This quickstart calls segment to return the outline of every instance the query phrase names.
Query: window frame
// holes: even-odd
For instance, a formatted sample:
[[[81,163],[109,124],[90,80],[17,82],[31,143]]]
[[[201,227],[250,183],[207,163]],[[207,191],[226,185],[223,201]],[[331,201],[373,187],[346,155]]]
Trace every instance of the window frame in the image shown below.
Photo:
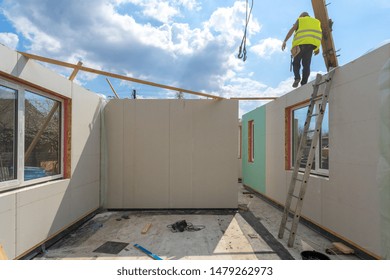
[[[20,104],[19,97],[19,87],[16,85],[8,81],[1,78],[0,79],[0,85],[5,87],[16,91],[16,108],[15,116],[16,118],[15,123],[16,127],[15,131],[16,133],[15,137],[17,142],[14,146],[15,151],[17,155],[13,155],[15,160],[15,164],[17,169],[16,176],[16,178],[11,180],[3,181],[0,182],[0,192],[1,192],[10,188],[13,188],[13,186],[20,184],[19,175],[19,173],[20,159],[18,155],[19,145],[20,134],[21,130],[19,122],[20,116],[20,112],[19,108]]]
[[[295,161],[294,154],[294,147],[293,143],[294,133],[294,120],[293,116],[295,110],[301,109],[309,106],[310,102],[309,101],[289,107],[289,131],[290,129],[289,138],[289,170],[293,170]],[[322,139],[322,125],[321,127],[321,131],[317,141],[315,153],[315,169],[311,170],[310,174],[317,175],[325,177],[329,177],[329,162],[328,165],[328,169],[321,168],[320,161],[322,157],[320,146]],[[315,109],[313,112],[318,112],[319,110],[321,100],[319,100],[314,103]],[[328,118],[328,124],[329,122],[329,102],[326,107],[327,114]],[[299,167],[299,172],[304,172],[305,169],[303,167]],[[316,122],[318,116],[315,116],[314,123]],[[328,143],[328,153],[329,151],[329,141]],[[328,142],[329,140],[329,131],[328,133]],[[322,122],[324,124],[324,118]],[[313,123],[313,118],[312,121]]]
[[[248,121],[248,162],[249,162],[253,163],[255,160],[255,150],[254,139],[255,133],[254,135],[255,128],[255,124],[253,119]]]
[[[242,159],[242,126],[240,122],[239,127],[239,131],[238,140],[239,144],[238,151],[238,159]]]
[[[0,76],[0,85],[13,89],[17,91],[17,119],[16,121],[17,125],[16,156],[17,160],[16,162],[17,168],[16,179],[7,181],[0,182],[0,193],[2,192],[25,187],[58,179],[64,178],[64,142],[66,141],[64,131],[65,119],[64,110],[65,100],[59,97],[36,88],[27,85],[17,81],[10,81]],[[26,91],[60,102],[60,119],[61,117],[60,126],[60,155],[59,159],[60,165],[59,174],[42,177],[25,181],[24,176],[25,162],[24,164],[25,143],[25,97]]]

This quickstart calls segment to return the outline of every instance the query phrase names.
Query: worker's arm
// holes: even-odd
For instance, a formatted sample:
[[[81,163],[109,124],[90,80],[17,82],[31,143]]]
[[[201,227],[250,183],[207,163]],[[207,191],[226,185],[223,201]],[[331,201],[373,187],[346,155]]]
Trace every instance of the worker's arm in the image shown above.
[[[297,30],[298,26],[297,21],[293,26],[288,32],[286,36],[284,42],[283,40],[282,48],[283,52],[286,46],[286,43],[292,35],[294,32],[295,31]]]

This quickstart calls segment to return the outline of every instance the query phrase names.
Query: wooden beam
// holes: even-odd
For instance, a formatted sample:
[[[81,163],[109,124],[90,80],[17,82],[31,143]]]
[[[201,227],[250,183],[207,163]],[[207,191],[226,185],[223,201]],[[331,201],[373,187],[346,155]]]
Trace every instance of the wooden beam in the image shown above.
[[[147,81],[130,77],[109,72],[82,66],[81,65],[79,71],[83,71],[96,74],[128,81],[147,85],[166,89],[174,91],[179,91],[195,95],[217,99],[226,99],[222,97],[194,91],[180,88],[166,85]],[[77,65],[57,60],[44,57],[23,52],[18,52],[28,58],[44,62],[61,66],[76,69]]]
[[[30,155],[32,151],[35,147],[44,131],[48,125],[58,107],[59,103],[60,102],[55,102],[51,110],[45,120],[45,121],[40,129],[29,146],[26,152],[25,153],[25,162],[26,162]]]
[[[149,223],[145,225],[141,232],[142,234],[146,234],[149,230],[152,225],[153,224]]]
[[[81,66],[82,66],[82,62],[80,60],[77,64],[77,65],[74,69],[69,78],[70,81],[73,81],[79,71]]]
[[[333,67],[338,67],[338,62],[332,34],[332,26],[333,22],[329,19],[327,9],[325,4],[325,0],[312,0],[312,4],[315,17],[321,22],[322,33],[323,35],[322,42],[322,50],[325,63],[328,71]]]
[[[232,97],[229,99],[238,100],[274,100],[278,98],[279,97]]]
[[[0,243],[0,260],[8,260],[8,258],[5,251]]]
[[[111,89],[115,95],[118,100],[119,98],[119,97],[111,83],[107,77],[106,80],[111,88]]]

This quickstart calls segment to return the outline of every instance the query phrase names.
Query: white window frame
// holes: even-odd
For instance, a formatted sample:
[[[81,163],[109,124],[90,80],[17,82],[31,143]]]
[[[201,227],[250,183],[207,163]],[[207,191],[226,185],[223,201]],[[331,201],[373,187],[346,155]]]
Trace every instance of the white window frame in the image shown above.
[[[9,181],[0,182],[0,192],[19,188],[46,182],[62,178],[64,177],[64,104],[64,100],[58,97],[25,85],[24,84],[6,80],[0,76],[0,85],[16,90],[17,94],[18,111],[17,116],[17,143],[16,147],[17,159],[17,178]],[[61,141],[60,146],[60,174],[24,181],[24,159],[25,147],[24,143],[25,121],[25,92],[28,91],[56,101],[60,102],[61,118],[61,124],[60,137]]]
[[[290,169],[293,170],[294,166],[295,160],[293,157],[294,149],[293,145],[294,129],[293,124],[294,120],[293,113],[296,110],[310,106],[309,105],[309,103],[304,103],[306,104],[299,105],[291,108],[290,113],[290,138],[290,149],[291,153],[290,160]],[[329,177],[329,169],[324,169],[320,168],[320,164],[321,154],[320,147],[321,135],[320,135],[317,141],[315,155],[315,169],[311,169],[311,174],[316,175],[324,176],[325,177]],[[318,112],[319,111],[320,103],[321,100],[319,100],[314,103],[315,108],[314,112]],[[327,104],[327,108],[326,109],[328,113],[328,118],[329,118],[329,104]],[[298,172],[304,172],[304,168],[300,167]],[[317,118],[317,116],[313,117],[315,122]],[[329,119],[328,119],[328,123],[329,123]]]

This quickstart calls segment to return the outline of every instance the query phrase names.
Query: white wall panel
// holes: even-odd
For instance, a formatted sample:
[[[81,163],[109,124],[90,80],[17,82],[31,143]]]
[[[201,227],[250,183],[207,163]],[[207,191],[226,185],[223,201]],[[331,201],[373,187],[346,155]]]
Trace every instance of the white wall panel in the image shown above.
[[[342,67],[338,68],[334,76],[330,94],[329,109],[330,148],[329,153],[329,178],[311,176],[303,208],[303,215],[316,223],[365,249],[374,254],[380,254],[380,221],[379,196],[376,179],[379,150],[379,76],[381,68],[390,55],[390,43]],[[312,85],[310,84],[292,91],[285,96],[266,105],[267,153],[267,196],[283,204],[291,176],[291,171],[286,171],[280,163],[280,152],[285,149],[280,140],[284,138],[285,129],[284,122],[286,108],[308,98],[312,90]],[[283,98],[286,102],[283,107],[279,106],[284,103]],[[286,178],[285,183],[279,178]]]
[[[134,208],[166,208],[169,204],[169,100],[136,100],[136,119],[135,140],[135,194]]]
[[[15,238],[16,226],[16,207],[15,209],[16,203],[16,195],[14,193],[7,195],[0,195],[0,243],[5,251],[9,259],[12,259],[16,257],[16,245],[15,247],[16,242]]]
[[[116,143],[113,136],[108,134],[113,132],[112,128],[107,129],[109,163],[110,167],[107,188],[108,195],[113,195],[114,191],[120,189],[119,193],[124,194],[121,201],[108,198],[107,207],[117,208],[237,208],[237,140],[238,114],[237,101],[189,100],[111,100],[105,111],[107,127],[110,123],[116,123],[118,131],[122,128],[126,144],[121,145]],[[113,174],[124,167],[122,185],[118,185],[120,181]],[[113,106],[119,106],[118,103],[125,104],[125,111],[112,110]],[[116,121],[124,118],[125,122]]]

